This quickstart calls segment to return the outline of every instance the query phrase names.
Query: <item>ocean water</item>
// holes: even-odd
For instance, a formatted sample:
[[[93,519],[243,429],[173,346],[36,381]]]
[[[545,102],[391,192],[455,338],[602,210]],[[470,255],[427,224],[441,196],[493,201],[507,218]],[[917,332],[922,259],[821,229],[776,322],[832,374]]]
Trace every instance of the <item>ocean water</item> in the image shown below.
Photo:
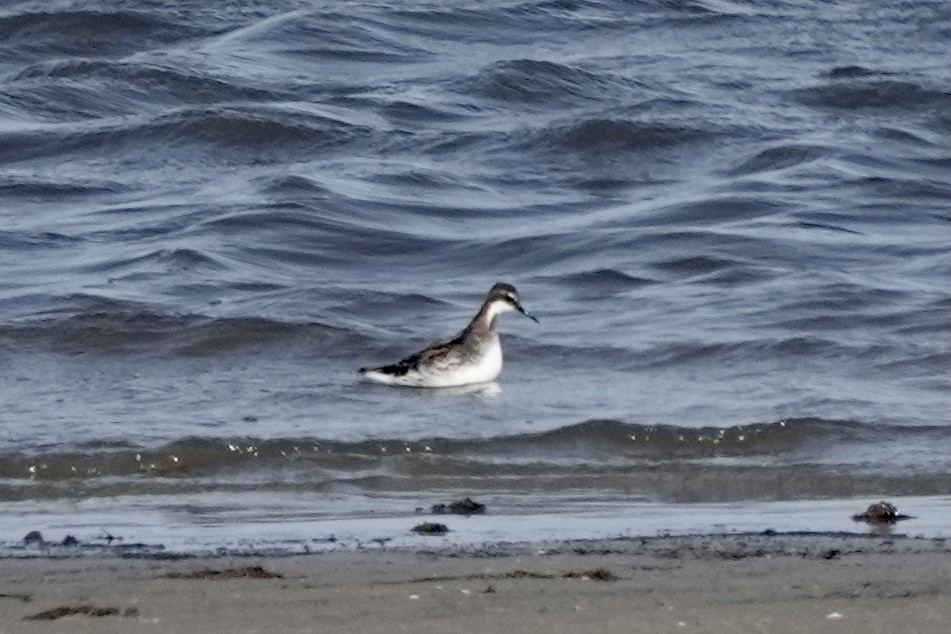
[[[616,505],[751,503],[858,496],[948,496],[951,471],[951,31],[947,1],[872,2],[533,0],[178,2],[5,2],[0,9],[0,493],[7,541],[66,513],[93,527],[98,508],[132,507],[179,531],[197,516],[223,529],[327,518],[407,513],[460,494],[541,509],[561,498]],[[392,361],[463,328],[494,281],[513,282],[540,325],[513,314],[501,319],[506,368],[494,389],[433,391],[389,388],[359,382],[357,367]],[[162,513],[177,501],[195,513]],[[260,500],[288,500],[283,512]]]

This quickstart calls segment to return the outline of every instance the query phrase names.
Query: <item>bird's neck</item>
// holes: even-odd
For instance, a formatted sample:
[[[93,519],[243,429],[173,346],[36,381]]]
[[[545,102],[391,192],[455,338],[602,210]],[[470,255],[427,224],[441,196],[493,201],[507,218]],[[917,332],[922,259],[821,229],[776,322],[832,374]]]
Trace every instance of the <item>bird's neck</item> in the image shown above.
[[[496,320],[499,315],[512,310],[511,305],[506,302],[498,300],[494,300],[483,303],[470,325],[470,330],[476,334],[481,335],[486,335],[495,331]]]

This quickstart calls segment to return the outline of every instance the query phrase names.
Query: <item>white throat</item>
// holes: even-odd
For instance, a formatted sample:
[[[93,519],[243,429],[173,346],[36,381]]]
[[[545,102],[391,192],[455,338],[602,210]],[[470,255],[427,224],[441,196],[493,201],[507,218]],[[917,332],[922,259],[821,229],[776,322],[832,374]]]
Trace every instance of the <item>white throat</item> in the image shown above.
[[[487,320],[490,327],[493,325],[496,317],[504,313],[513,311],[514,307],[510,303],[503,300],[496,300],[489,304],[485,314]]]

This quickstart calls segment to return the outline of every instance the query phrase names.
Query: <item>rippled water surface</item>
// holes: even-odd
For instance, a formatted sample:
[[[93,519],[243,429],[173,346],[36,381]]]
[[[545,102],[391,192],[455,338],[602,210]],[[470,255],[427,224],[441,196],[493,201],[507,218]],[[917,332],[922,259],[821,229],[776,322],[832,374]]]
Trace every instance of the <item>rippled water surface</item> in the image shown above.
[[[951,232],[951,101],[947,2],[535,1],[344,2],[152,2],[7,2],[0,16],[0,499],[25,504],[100,496],[201,495],[210,506],[245,491],[314,491],[354,497],[416,494],[426,501],[440,493],[611,496],[671,502],[947,494],[951,443]],[[511,314],[501,320],[507,363],[497,389],[435,392],[386,388],[357,382],[356,367],[391,361],[461,329],[494,281],[513,282],[540,325]]]

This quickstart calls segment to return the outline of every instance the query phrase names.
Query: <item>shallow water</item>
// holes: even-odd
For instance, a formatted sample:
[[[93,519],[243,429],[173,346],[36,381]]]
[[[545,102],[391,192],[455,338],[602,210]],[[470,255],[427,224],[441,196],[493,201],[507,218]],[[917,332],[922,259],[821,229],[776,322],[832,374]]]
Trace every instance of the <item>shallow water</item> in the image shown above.
[[[820,541],[827,537],[847,538],[888,547],[893,552],[932,548],[946,550],[951,531],[947,522],[951,497],[893,498],[898,507],[910,517],[895,524],[872,526],[852,520],[850,510],[861,511],[868,505],[864,499],[680,504],[626,501],[608,497],[594,501],[568,494],[528,497],[491,497],[486,514],[469,516],[428,514],[428,508],[410,511],[411,498],[374,499],[372,504],[353,504],[353,497],[249,492],[240,496],[240,503],[224,508],[199,495],[155,498],[92,497],[70,505],[35,503],[11,505],[15,512],[0,519],[0,558],[106,556],[172,558],[200,555],[248,555],[391,549],[458,552],[465,550],[483,554],[567,548],[572,541],[610,540],[614,547],[626,541],[643,543],[668,536],[732,535],[771,542],[771,548],[779,547],[786,538],[798,536]],[[43,520],[42,543],[24,543],[19,520],[29,511]],[[411,528],[424,523],[440,523],[449,530],[441,535],[419,535]]]
[[[132,3],[6,3],[0,15],[0,500],[26,505],[115,498],[156,509],[177,496],[199,493],[211,502],[254,491],[345,496],[349,505],[373,507],[373,496],[465,494],[555,496],[689,502],[947,494],[951,443],[951,262],[948,258],[951,149],[947,2],[820,4],[704,1],[240,2],[223,8],[158,0]],[[502,322],[507,363],[497,390],[440,392],[389,389],[357,382],[356,367],[395,359],[463,327],[492,282],[512,281],[541,325],[510,314]]]

